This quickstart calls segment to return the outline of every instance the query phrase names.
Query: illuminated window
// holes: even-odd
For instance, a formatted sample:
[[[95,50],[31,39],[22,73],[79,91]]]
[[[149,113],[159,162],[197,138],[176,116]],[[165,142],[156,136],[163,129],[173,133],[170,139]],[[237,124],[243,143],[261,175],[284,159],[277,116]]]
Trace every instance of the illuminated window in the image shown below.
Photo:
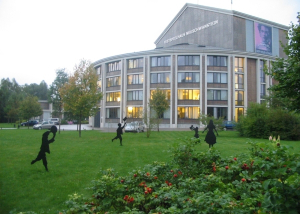
[[[114,92],[110,93],[107,93],[106,96],[106,102],[111,102],[120,101],[121,93],[119,92]]]
[[[107,108],[106,111],[106,118],[117,119],[115,118],[120,118],[120,108]]]
[[[106,87],[108,87],[119,86],[121,83],[121,78],[119,76],[115,76],[117,77],[106,78],[106,84],[107,82]]]
[[[207,83],[227,83],[227,73],[213,72],[208,72],[207,75]]]
[[[200,64],[200,57],[198,56],[178,56],[178,66],[194,66],[192,65],[199,66]]]
[[[128,60],[128,69],[138,68],[142,68],[143,66],[143,58],[138,58],[140,59],[132,59]]]
[[[200,115],[200,107],[179,107],[177,108],[178,114],[178,118],[181,119],[198,119]]]
[[[171,95],[171,91],[169,90],[161,90],[164,94],[165,92],[166,100],[170,100]],[[151,90],[150,93],[150,99],[152,99],[152,94],[155,93],[153,92],[157,90]]]
[[[179,89],[178,92],[178,100],[200,100],[200,90],[184,89]]]
[[[143,91],[141,90],[137,90],[135,91],[128,91],[127,94],[127,99],[128,101],[137,100],[143,100]]]
[[[228,91],[226,90],[209,90],[211,89],[207,90],[207,100],[228,100]]]
[[[108,72],[116,71],[121,70],[121,61],[117,61],[117,62],[108,63]]]
[[[199,72],[179,72],[178,75],[178,82],[182,82],[182,83],[186,82],[193,83],[199,83],[200,81],[200,76]]]
[[[133,75],[128,75],[127,78],[127,82],[129,85],[134,84],[143,84],[143,80],[144,80],[143,76],[145,75],[142,74],[137,74]]]
[[[236,57],[235,60],[235,72],[244,72],[244,58],[242,58]]]
[[[170,73],[152,73],[150,77],[150,83],[169,83],[170,81]]]
[[[151,57],[151,67],[166,66],[170,66],[171,64],[171,60],[170,56],[162,56],[158,57]]]
[[[127,107],[127,117],[130,118],[142,118],[143,116],[143,107]]]
[[[227,66],[227,57],[223,56],[208,56],[207,59],[207,65],[210,66]]]
[[[244,75],[242,74],[235,74],[235,89],[244,89]]]
[[[102,87],[102,81],[101,80],[97,81],[98,90],[99,89]]]
[[[238,106],[244,106],[244,91],[235,91],[235,105]]]
[[[240,118],[240,116],[244,115],[244,108],[235,108],[235,122],[238,122]]]

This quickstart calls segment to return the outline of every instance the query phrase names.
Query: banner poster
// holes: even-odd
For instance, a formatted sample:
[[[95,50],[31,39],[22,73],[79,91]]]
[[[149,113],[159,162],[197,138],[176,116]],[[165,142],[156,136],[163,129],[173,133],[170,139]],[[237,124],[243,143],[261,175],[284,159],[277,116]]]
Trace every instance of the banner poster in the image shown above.
[[[255,52],[258,53],[270,55],[272,55],[272,28],[269,26],[254,22],[255,26],[254,25],[255,30]]]

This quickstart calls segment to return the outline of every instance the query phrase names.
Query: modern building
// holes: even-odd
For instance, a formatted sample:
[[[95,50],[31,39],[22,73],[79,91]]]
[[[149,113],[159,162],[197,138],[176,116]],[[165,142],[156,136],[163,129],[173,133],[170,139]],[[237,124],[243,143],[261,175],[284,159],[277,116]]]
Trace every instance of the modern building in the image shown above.
[[[240,116],[244,114],[250,102],[262,103],[268,93],[267,88],[275,82],[263,72],[263,67],[270,67],[270,62],[278,57],[285,57],[280,41],[285,44],[288,27],[277,23],[232,10],[227,10],[186,3],[176,16],[155,41],[156,48],[152,50],[123,54],[109,57],[93,62],[99,76],[99,88],[104,94],[98,114],[91,122],[97,127],[115,127],[125,116],[131,120],[142,120],[143,112],[148,109],[148,104],[152,91],[158,88],[164,91],[171,107],[164,113],[161,127],[168,128],[186,128],[193,124],[199,124],[199,114],[212,115],[217,118],[222,117],[228,120],[238,121]]]

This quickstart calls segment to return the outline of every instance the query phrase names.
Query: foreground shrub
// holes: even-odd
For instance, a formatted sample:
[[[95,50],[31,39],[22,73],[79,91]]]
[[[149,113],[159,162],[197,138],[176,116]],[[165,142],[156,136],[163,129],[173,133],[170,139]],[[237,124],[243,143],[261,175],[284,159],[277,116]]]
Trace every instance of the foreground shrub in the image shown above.
[[[171,148],[173,162],[169,164],[156,162],[141,169],[134,170],[126,176],[119,176],[113,169],[109,169],[101,171],[98,179],[94,180],[91,189],[92,193],[90,198],[85,198],[77,194],[70,195],[70,199],[66,202],[68,209],[60,213],[213,213],[297,213],[300,208],[300,159],[299,154],[291,154],[287,151],[288,147],[281,145],[279,139],[271,138],[269,142],[261,143],[249,142],[249,153],[223,159],[213,147],[206,152],[197,153],[194,148],[201,143],[194,138]]]

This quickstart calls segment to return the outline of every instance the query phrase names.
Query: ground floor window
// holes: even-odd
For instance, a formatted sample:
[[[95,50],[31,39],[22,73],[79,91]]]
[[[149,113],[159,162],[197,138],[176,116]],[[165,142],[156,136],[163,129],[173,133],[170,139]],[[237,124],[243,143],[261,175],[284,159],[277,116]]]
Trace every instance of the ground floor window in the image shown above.
[[[240,117],[240,116],[244,115],[244,108],[235,108],[235,122],[238,122]]]
[[[226,107],[207,107],[207,115],[209,116],[213,116],[215,118],[224,118],[222,119],[227,120],[228,116],[227,117],[228,113],[228,108]]]
[[[107,108],[106,111],[106,118],[112,118],[110,119],[116,118],[120,118],[120,108]]]
[[[127,117],[130,118],[142,118],[143,116],[143,107],[127,107]]]
[[[200,115],[200,107],[179,107],[177,108],[178,114],[178,118],[181,119],[198,119]]]

